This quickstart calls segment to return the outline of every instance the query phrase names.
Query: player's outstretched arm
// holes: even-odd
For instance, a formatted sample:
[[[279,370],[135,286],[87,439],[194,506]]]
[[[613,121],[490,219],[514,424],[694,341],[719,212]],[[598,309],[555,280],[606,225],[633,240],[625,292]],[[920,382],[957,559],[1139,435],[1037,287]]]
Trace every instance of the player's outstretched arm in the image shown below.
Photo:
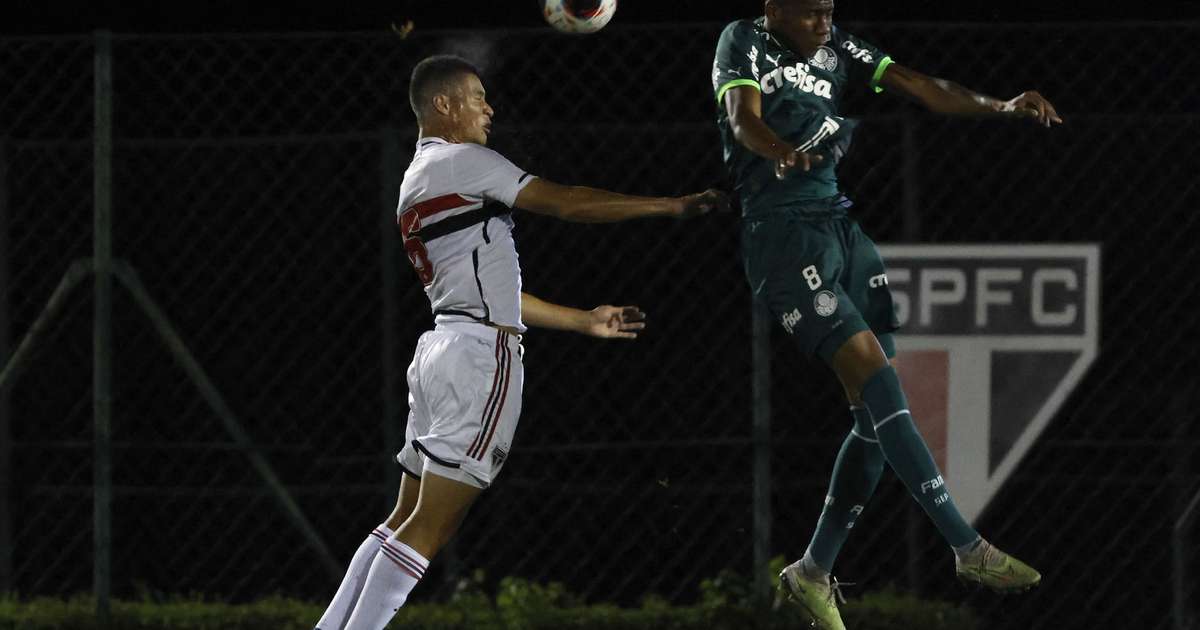
[[[1054,123],[1059,124],[1063,122],[1053,105],[1036,91],[1029,91],[1007,101],[980,94],[951,81],[928,76],[905,66],[893,63],[887,67],[880,82],[886,88],[905,95],[935,113],[966,115],[978,115],[997,114],[1029,118],[1047,127]]]
[[[727,90],[724,95],[724,104],[735,139],[749,150],[774,162],[776,177],[782,177],[789,171],[796,169],[807,171],[814,165],[822,160],[821,155],[801,152],[783,140],[762,120],[761,105],[761,94],[756,87],[741,85]]]
[[[530,294],[521,292],[521,315],[524,323],[531,326],[570,331],[601,338],[632,339],[637,338],[637,332],[645,328],[645,314],[637,306],[618,306],[602,305],[590,310],[582,310],[550,303]]]
[[[646,197],[626,195],[588,187],[562,185],[538,177],[525,186],[518,194],[514,205],[519,208],[569,221],[590,223],[615,222],[644,217],[665,217],[686,218],[717,210],[728,210],[729,201],[725,193],[712,189],[696,194],[679,197]]]

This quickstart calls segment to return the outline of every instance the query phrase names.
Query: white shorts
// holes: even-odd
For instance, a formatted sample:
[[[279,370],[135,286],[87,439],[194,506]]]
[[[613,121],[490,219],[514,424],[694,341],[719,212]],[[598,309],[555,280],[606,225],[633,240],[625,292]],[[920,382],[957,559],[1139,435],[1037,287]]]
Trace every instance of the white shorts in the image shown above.
[[[518,336],[476,323],[440,324],[421,336],[407,372],[409,392],[409,412],[405,446],[395,458],[405,472],[416,479],[427,471],[481,488],[489,486],[505,463],[519,418],[523,383],[522,349]]]

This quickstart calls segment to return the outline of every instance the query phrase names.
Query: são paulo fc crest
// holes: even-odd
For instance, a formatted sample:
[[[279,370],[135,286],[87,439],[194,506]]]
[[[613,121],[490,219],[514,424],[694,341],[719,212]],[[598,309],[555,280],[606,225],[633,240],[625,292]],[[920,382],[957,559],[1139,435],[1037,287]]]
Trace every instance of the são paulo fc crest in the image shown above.
[[[819,316],[826,317],[830,316],[837,310],[838,300],[837,296],[832,292],[828,290],[822,290],[814,296],[814,307],[815,311]]]
[[[836,53],[830,48],[826,46],[821,46],[812,57],[810,61],[811,65],[830,72],[834,71],[837,67],[838,61]]]
[[[901,328],[897,334],[897,366],[915,418],[965,518],[977,519],[1062,406],[1098,355],[1100,252],[1098,244],[1005,245],[921,245],[880,247]]]

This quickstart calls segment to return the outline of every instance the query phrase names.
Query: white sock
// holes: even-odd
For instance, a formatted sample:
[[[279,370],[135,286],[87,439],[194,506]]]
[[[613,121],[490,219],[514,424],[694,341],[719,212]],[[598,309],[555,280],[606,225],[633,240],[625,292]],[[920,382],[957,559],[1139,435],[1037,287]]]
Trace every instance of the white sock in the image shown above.
[[[315,630],[342,630],[346,623],[360,595],[372,562],[383,542],[389,538],[393,532],[386,524],[381,524],[364,540],[352,558],[346,573],[335,595],[317,625]]]
[[[428,567],[429,561],[407,545],[390,537],[383,545],[373,561],[362,592],[346,626],[346,630],[382,630],[403,604]]]

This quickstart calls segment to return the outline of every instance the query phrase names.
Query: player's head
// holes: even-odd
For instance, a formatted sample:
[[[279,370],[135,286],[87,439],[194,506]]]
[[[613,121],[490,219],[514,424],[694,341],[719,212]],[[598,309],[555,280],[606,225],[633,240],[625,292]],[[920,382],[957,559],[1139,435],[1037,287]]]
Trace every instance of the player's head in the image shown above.
[[[802,55],[811,55],[830,38],[832,31],[833,0],[765,0],[764,10],[767,30],[781,39],[783,43]]]
[[[470,142],[486,145],[494,112],[489,104],[476,67],[460,57],[449,55],[438,55],[424,59],[416,65],[412,73],[409,91],[410,103],[424,135],[436,135],[452,142]]]

